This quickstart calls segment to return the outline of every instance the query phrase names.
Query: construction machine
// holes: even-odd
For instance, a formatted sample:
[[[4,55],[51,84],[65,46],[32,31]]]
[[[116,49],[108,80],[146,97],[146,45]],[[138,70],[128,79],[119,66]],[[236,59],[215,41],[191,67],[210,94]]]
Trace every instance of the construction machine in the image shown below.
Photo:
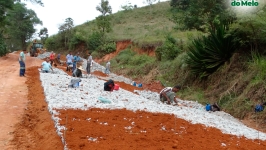
[[[43,53],[45,50],[43,48],[43,44],[41,43],[37,43],[35,40],[30,48],[30,56],[33,57],[37,57],[39,53]]]

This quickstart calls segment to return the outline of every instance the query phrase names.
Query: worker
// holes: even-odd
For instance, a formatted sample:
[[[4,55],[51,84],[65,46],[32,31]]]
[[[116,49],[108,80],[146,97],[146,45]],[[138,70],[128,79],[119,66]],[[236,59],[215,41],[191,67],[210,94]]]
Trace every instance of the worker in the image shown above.
[[[53,69],[50,63],[49,62],[50,60],[47,56],[46,61],[43,62],[41,66],[42,68],[42,73],[48,73],[50,70],[50,68],[53,72]]]
[[[19,72],[20,77],[25,77],[25,63],[26,57],[25,52],[26,54],[26,49],[24,49],[24,50],[20,52],[19,60],[20,68],[20,74]]]
[[[74,70],[72,74],[73,77],[82,77],[82,71],[86,71],[81,67],[83,66],[80,66]]]
[[[90,74],[92,65],[93,63],[92,57],[90,53],[88,53],[88,57],[86,70],[88,74]]]
[[[81,59],[79,55],[79,51],[73,58],[73,71],[76,69],[77,63],[81,61]]]
[[[60,58],[61,56],[60,52],[59,54],[58,52],[56,59],[57,57],[57,62],[61,65],[62,65],[61,62]]]
[[[68,87],[73,88],[79,87],[79,82],[80,84],[81,80],[80,78],[75,78],[71,79],[71,80],[68,86]]]
[[[166,100],[168,105],[169,104],[173,103],[173,100],[177,105],[178,103],[176,99],[176,96],[175,96],[177,92],[181,89],[181,86],[177,85],[173,87],[167,87],[162,90],[161,89],[160,96],[160,101],[164,103]]]
[[[105,74],[109,75],[110,73],[110,62],[109,60],[106,64]]]
[[[66,57],[67,62],[65,63],[67,63],[67,67],[66,71],[70,71],[71,69],[74,70],[72,69],[73,67],[74,66],[70,67],[70,65],[73,65],[73,60],[73,56],[71,52],[69,52],[69,53]]]
[[[104,83],[104,91],[113,91],[113,90],[115,86],[114,81],[112,79],[108,80],[108,81]]]
[[[52,51],[50,55],[50,61],[52,67],[54,62],[55,56],[55,55],[53,51]]]

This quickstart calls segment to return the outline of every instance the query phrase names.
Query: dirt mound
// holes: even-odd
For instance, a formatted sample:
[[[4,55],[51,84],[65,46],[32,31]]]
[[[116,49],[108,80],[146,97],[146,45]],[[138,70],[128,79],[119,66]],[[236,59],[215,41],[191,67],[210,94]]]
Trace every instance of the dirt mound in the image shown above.
[[[28,103],[21,120],[18,124],[15,125],[14,138],[11,143],[13,145],[20,150],[28,149],[43,150],[50,150],[63,149],[63,146],[61,140],[55,131],[54,122],[52,121],[50,113],[48,112],[47,105],[41,84],[39,74],[38,67],[32,67],[27,70],[27,79],[26,83],[28,88]]]

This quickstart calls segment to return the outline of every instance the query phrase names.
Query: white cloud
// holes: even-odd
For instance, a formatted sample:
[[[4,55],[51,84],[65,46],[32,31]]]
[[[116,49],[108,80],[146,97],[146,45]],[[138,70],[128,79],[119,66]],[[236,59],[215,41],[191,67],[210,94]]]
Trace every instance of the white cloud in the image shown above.
[[[42,0],[44,4],[44,7],[34,4],[28,2],[27,4],[27,8],[35,11],[39,19],[43,21],[43,26],[37,26],[36,28],[39,30],[44,27],[48,28],[48,32],[50,36],[51,35],[58,33],[58,28],[60,24],[64,23],[64,20],[69,17],[73,19],[74,21],[74,25],[79,25],[85,23],[86,21],[90,21],[96,19],[94,18],[100,15],[100,13],[96,10],[96,6],[100,5],[101,0],[94,1],[92,0]],[[113,12],[114,13],[122,9],[119,7],[124,4],[128,1],[129,2],[133,5],[137,5],[139,7],[145,6],[147,4],[144,4],[143,0],[109,0],[109,4],[111,5]]]

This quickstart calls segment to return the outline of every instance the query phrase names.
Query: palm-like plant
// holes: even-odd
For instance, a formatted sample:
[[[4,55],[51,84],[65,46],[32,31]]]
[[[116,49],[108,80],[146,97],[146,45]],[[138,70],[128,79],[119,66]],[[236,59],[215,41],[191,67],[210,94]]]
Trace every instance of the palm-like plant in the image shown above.
[[[195,39],[189,47],[188,56],[189,57],[185,60],[191,70],[191,72],[200,77],[200,78],[207,77],[214,72],[222,65],[231,58],[232,55],[237,48],[237,43],[234,37],[230,35],[226,36],[225,30],[225,26],[219,25],[214,31],[213,29],[208,37],[204,36],[200,38]]]

